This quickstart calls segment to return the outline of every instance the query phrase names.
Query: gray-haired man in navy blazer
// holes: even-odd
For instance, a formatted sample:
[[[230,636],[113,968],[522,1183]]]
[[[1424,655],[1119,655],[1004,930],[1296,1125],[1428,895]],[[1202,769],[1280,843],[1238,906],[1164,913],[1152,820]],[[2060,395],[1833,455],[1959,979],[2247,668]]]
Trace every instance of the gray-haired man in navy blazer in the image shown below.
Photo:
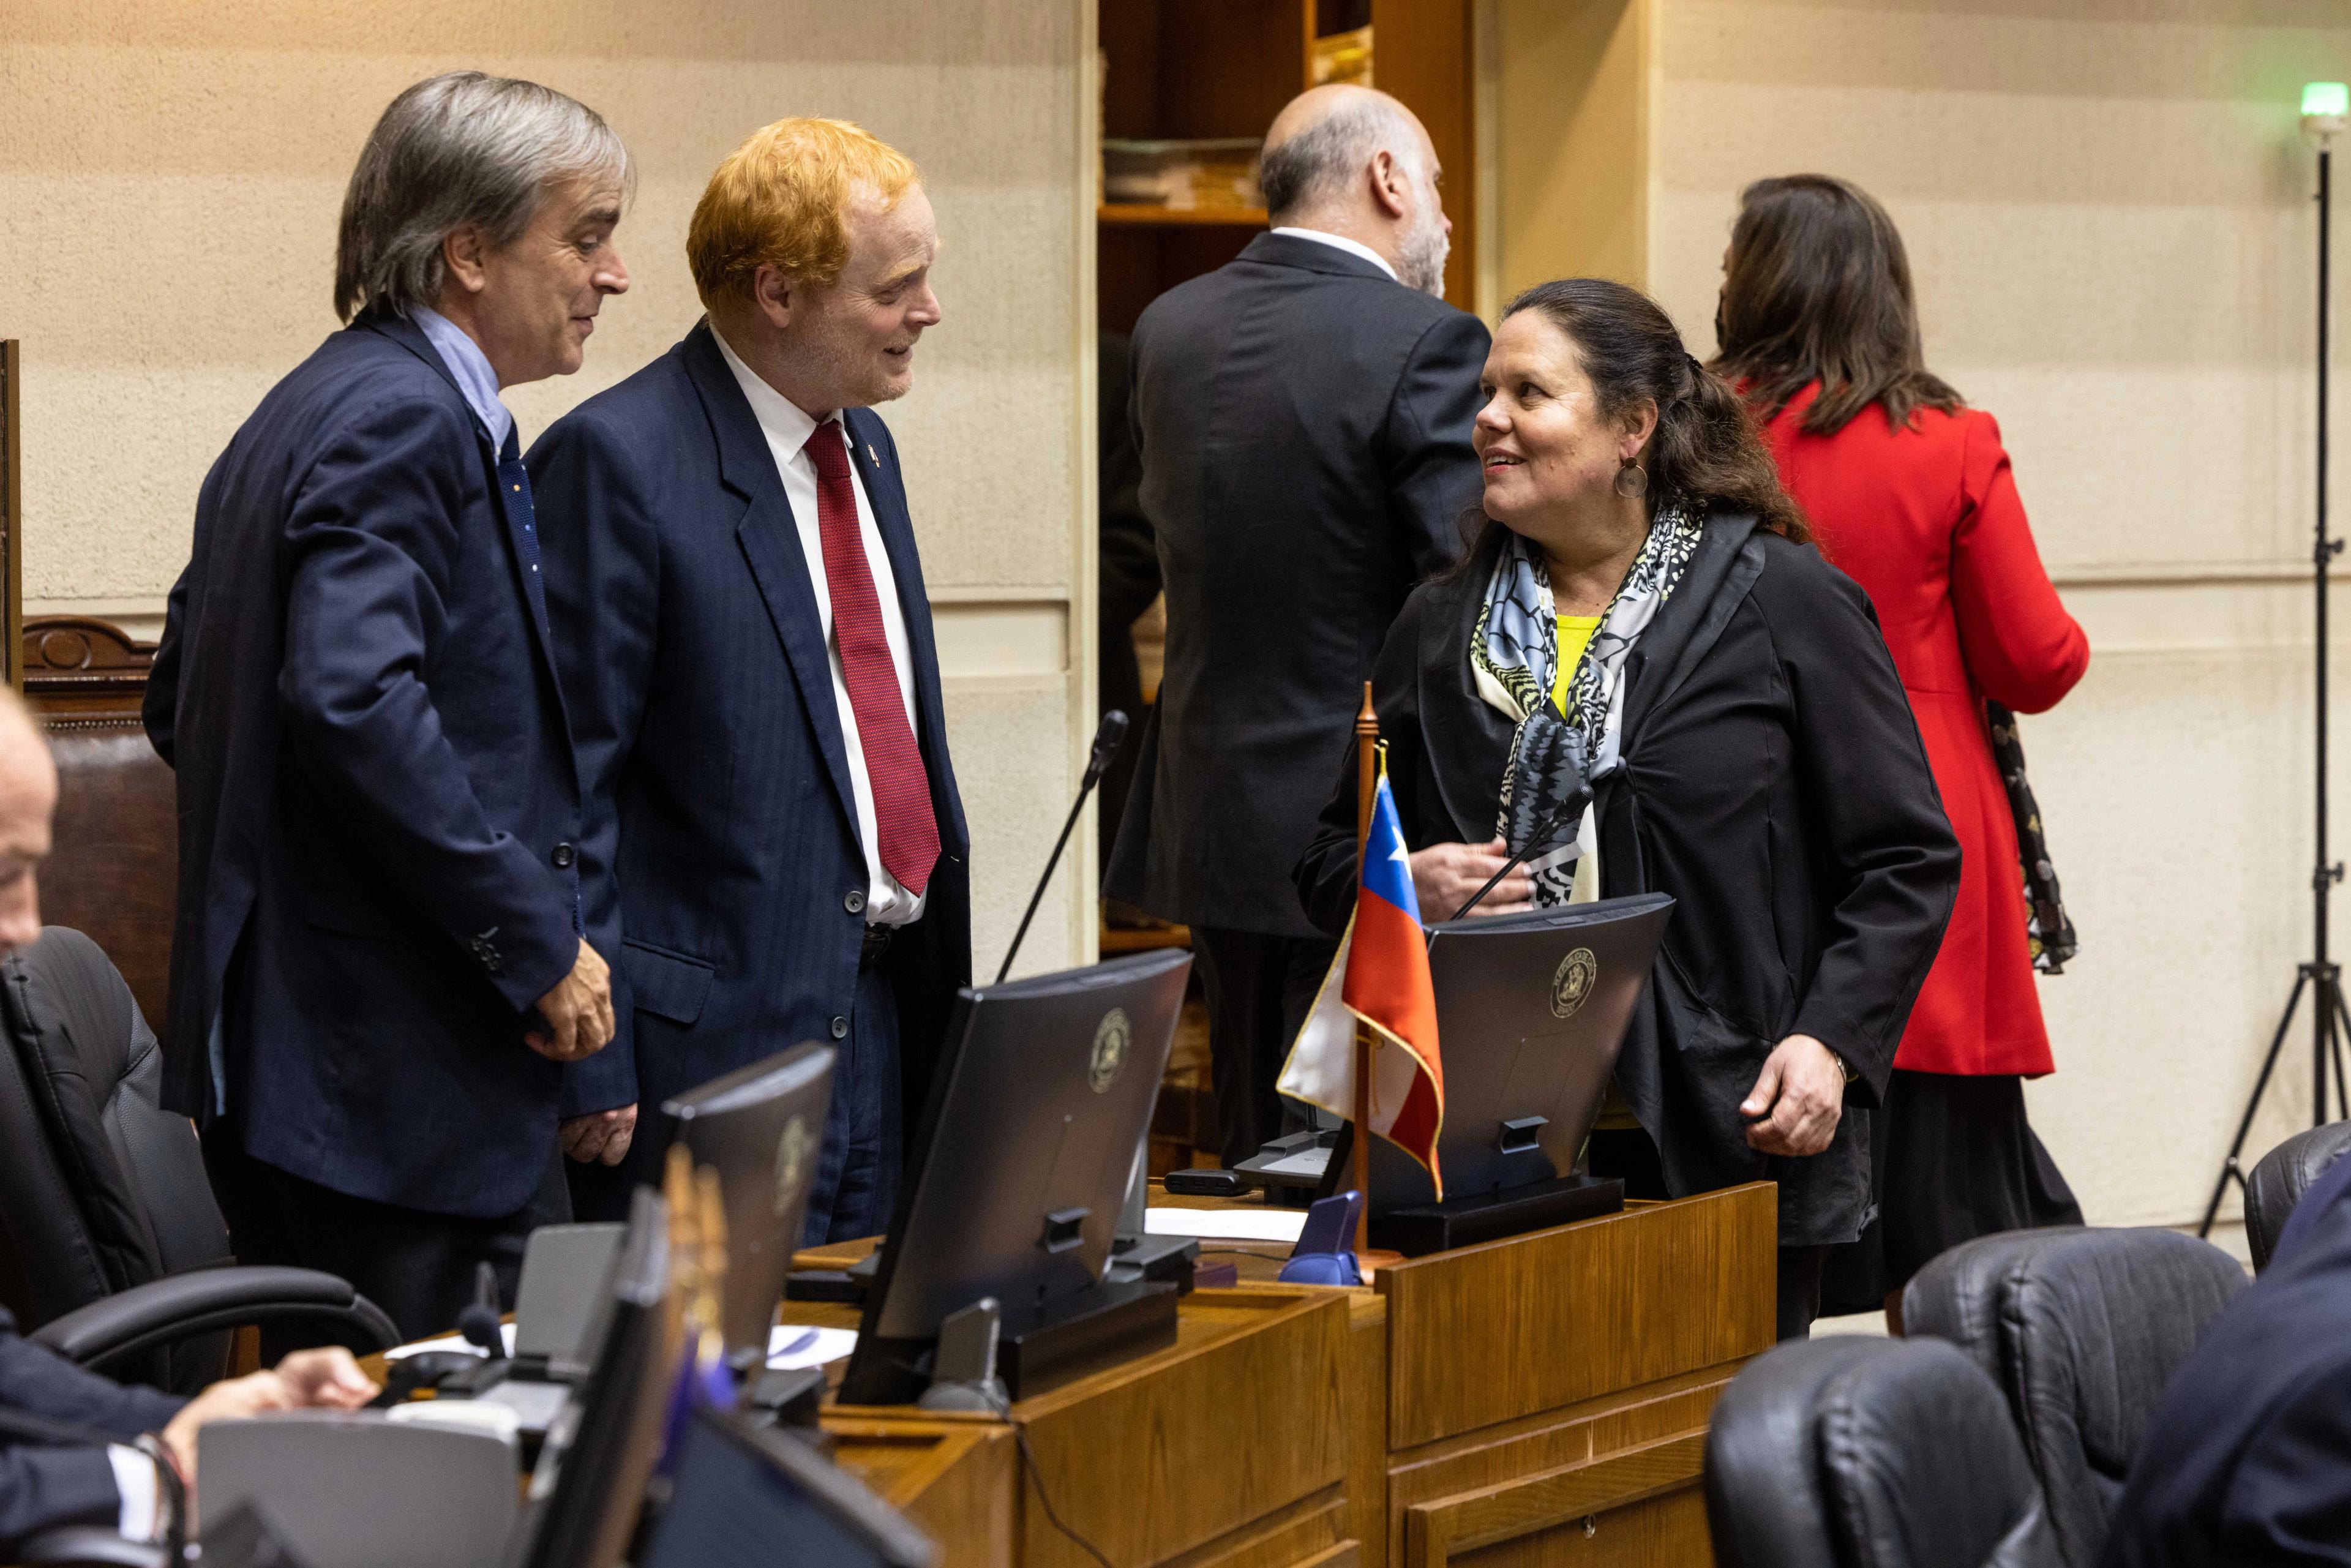
[[[396,98],[369,137],[346,194],[338,248],[336,306],[348,321],[269,392],[210,471],[198,498],[192,559],[173,591],[144,708],[149,737],[178,776],[180,873],[167,1039],[165,1103],[204,1123],[204,1151],[242,1260],[312,1266],[346,1277],[412,1336],[445,1330],[474,1298],[477,1266],[493,1264],[510,1301],[528,1231],[569,1214],[558,1149],[563,1064],[598,1051],[612,1029],[607,965],[580,934],[579,791],[545,611],[538,534],[517,432],[499,389],[578,370],[601,303],[629,283],[611,240],[631,174],[627,151],[598,115],[566,96],[531,83],[457,71],[417,84]]]
[[[948,1007],[970,974],[968,842],[948,753],[932,623],[895,445],[872,406],[909,390],[917,340],[941,318],[928,277],[938,237],[912,162],[853,125],[792,118],[758,131],[714,172],[688,229],[687,256],[708,316],[664,357],[555,423],[528,457],[549,524],[550,596],[583,768],[591,939],[616,946],[621,1047],[575,1071],[569,1108],[582,1113],[641,1103],[650,1116],[667,1096],[811,1039],[837,1047],[833,1097],[806,1226],[811,1242],[873,1235],[890,1221],[909,1119],[922,1107]],[[574,1196],[584,1215],[613,1214],[661,1155],[647,1138],[617,1170],[574,1166]]]

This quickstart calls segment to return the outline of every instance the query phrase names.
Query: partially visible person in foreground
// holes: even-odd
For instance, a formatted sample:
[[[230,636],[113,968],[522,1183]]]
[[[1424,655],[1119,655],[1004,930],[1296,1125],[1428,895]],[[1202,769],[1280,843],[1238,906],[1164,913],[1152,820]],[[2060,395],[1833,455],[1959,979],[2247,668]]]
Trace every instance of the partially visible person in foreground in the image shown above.
[[[18,1336],[13,1316],[0,1310],[0,1409],[78,1428],[93,1438],[86,1447],[34,1443],[0,1431],[0,1560],[12,1561],[23,1542],[41,1531],[73,1524],[112,1528],[130,1540],[147,1543],[164,1539],[175,1497],[193,1505],[196,1483],[196,1433],[207,1423],[300,1406],[357,1408],[379,1392],[342,1348],[295,1351],[271,1370],[213,1385],[191,1400],[113,1383]],[[46,743],[18,695],[0,685],[0,961],[40,938],[37,872],[48,853],[58,779]]]

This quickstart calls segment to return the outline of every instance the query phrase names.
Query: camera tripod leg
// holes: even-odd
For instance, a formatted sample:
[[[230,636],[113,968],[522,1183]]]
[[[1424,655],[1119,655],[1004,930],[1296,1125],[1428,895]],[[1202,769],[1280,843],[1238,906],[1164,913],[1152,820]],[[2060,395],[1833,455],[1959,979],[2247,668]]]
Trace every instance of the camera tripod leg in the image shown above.
[[[2262,1095],[2271,1078],[2305,990],[2313,977],[2310,966],[2301,967],[2293,991],[2265,1058],[2198,1231],[2199,1237],[2208,1239],[2230,1180],[2234,1179],[2241,1185],[2244,1180],[2239,1159]],[[2342,1000],[2337,996],[2335,1003],[2339,1011]]]

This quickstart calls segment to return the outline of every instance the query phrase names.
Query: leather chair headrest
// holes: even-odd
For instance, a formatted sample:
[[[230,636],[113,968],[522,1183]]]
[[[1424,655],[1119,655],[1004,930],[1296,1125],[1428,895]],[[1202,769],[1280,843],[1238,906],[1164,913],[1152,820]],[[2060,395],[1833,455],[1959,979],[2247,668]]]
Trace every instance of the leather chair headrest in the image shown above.
[[[1715,1552],[1723,1568],[1794,1568],[1798,1564],[1846,1564],[1855,1568],[2051,1568],[2058,1562],[2040,1495],[1997,1388],[1955,1347],[1935,1341],[1842,1336],[1779,1346],[1742,1372],[1717,1406],[1708,1445],[1706,1487]]]
[[[2241,1265],[2215,1247],[2168,1229],[2067,1229],[2000,1234],[1952,1248],[1916,1275],[1904,1294],[1905,1324],[1912,1334],[1947,1338],[1998,1381],[2046,1499],[2051,1525],[2068,1563],[2091,1568],[2102,1552],[2110,1513],[2166,1386],[2214,1319],[2247,1283]]]
[[[2351,1146],[2351,1121],[2340,1121],[2301,1132],[2283,1141],[2258,1163],[2247,1181],[2244,1209],[2247,1239],[2256,1271],[2266,1269],[2287,1220],[2305,1192],[2335,1160]]]

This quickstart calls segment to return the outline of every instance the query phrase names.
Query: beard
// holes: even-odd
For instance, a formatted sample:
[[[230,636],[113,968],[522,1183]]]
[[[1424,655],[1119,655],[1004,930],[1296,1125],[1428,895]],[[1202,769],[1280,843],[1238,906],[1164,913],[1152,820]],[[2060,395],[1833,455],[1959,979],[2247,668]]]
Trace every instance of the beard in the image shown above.
[[[1439,199],[1434,188],[1424,183],[1418,193],[1413,224],[1401,241],[1397,276],[1407,287],[1440,298],[1444,290],[1444,271],[1449,253],[1449,238],[1444,225]]]
[[[1437,187],[1425,179],[1416,179],[1417,199],[1413,204],[1413,225],[1404,232],[1404,241],[1396,248],[1396,279],[1406,287],[1443,298],[1446,288],[1446,257],[1453,254],[1453,241],[1446,234],[1446,210],[1437,195]]]

